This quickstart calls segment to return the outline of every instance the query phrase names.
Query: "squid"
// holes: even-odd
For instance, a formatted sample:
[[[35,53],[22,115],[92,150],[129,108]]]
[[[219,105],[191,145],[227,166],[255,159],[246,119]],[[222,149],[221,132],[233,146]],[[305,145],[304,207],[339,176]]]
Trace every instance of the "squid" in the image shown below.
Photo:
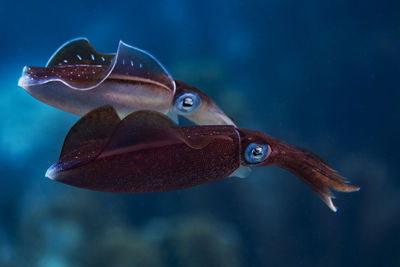
[[[51,179],[72,186],[93,190],[109,192],[130,193],[157,192],[187,188],[219,180],[229,176],[248,177],[251,167],[276,166],[285,169],[299,178],[315,191],[332,211],[338,210],[333,203],[331,190],[346,192],[358,191],[359,187],[352,185],[317,156],[307,150],[291,145],[261,132],[241,128],[231,125],[190,126],[180,127],[169,118],[160,112],[149,110],[136,111],[121,119],[115,109],[110,104],[93,110],[81,118],[70,130],[65,139],[59,160],[47,170],[46,176]]]
[[[112,105],[122,118],[131,112],[145,109],[157,111],[166,114],[178,123],[178,115],[183,116],[198,125],[235,125],[234,121],[228,116],[205,94],[196,88],[174,79],[157,59],[147,52],[120,41],[116,54],[107,54],[96,52],[87,39],[83,38],[78,38],[70,41],[61,46],[51,57],[45,67],[25,67],[19,80],[18,85],[24,89],[35,98],[49,105],[67,112],[82,116],[91,110],[104,105]]]

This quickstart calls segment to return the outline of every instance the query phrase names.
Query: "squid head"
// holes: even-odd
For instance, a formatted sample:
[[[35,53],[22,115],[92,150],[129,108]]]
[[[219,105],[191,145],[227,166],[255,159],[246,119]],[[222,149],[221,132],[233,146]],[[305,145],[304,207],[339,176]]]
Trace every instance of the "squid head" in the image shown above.
[[[170,112],[170,114],[183,116],[196,124],[201,125],[235,125],[235,123],[231,117],[227,115],[205,94],[196,88],[192,86],[188,85],[181,81],[175,80],[176,86],[176,91]]]
[[[299,178],[314,190],[332,211],[338,211],[332,201],[333,195],[331,190],[343,192],[352,192],[360,190],[358,186],[350,185],[348,181],[329,166],[319,157],[313,153],[302,148],[288,144],[282,141],[260,132],[246,129],[239,129],[242,139],[242,153],[243,157],[242,164],[246,166],[277,166],[290,172]]]

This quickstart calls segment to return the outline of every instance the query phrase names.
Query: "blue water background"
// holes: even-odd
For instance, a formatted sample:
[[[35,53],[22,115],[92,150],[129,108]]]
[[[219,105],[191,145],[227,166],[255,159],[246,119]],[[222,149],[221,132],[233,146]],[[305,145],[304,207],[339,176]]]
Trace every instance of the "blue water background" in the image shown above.
[[[400,68],[400,1],[299,1],[295,0],[241,1],[237,0],[169,1],[7,1],[1,1],[0,16],[0,97],[0,266],[37,266],[50,267],[79,266],[394,266],[400,266],[399,242],[400,238],[400,130],[399,86]],[[273,167],[255,169],[248,179],[228,179],[189,189],[162,193],[140,194],[115,194],[94,192],[71,187],[44,178],[45,169],[57,160],[65,134],[78,118],[37,101],[16,85],[24,65],[43,66],[54,51],[65,41],[81,36],[87,37],[98,51],[115,53],[119,40],[149,51],[160,60],[173,76],[199,88],[210,96],[243,127],[263,131],[288,142],[314,151],[361,188],[360,193],[337,193],[338,214],[332,213],[309,188],[291,174]]]

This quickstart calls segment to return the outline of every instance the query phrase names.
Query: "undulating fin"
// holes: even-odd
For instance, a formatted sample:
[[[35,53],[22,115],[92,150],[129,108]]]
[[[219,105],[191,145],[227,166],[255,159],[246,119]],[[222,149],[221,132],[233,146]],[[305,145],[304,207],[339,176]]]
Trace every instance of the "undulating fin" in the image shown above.
[[[231,174],[228,176],[231,177],[246,178],[250,175],[251,171],[251,168],[247,166],[241,166],[237,169]]]
[[[110,65],[115,55],[113,54],[106,54],[100,53],[94,50],[94,49],[86,38],[78,38],[69,41],[62,45],[52,56],[47,63],[46,67],[62,66],[69,65],[102,65],[106,66]]]
[[[116,79],[120,78],[142,82],[152,83],[172,91],[173,95],[175,91],[175,82],[168,72],[158,60],[146,51],[128,45],[121,41],[120,41],[117,53],[113,64],[113,68],[110,75],[112,78]]]
[[[162,143],[181,142],[185,142],[190,148],[199,149],[210,143],[215,137],[206,137],[193,139],[187,138],[179,126],[172,121],[165,115],[155,111],[143,110],[132,113],[123,119],[118,125],[104,151],[108,152],[120,150],[128,147],[132,147],[136,145],[142,145],[149,146],[153,145],[158,146]]]
[[[60,158],[66,155],[75,150],[79,149],[83,146],[88,144],[97,142],[100,140],[108,141],[117,127],[121,120],[112,106],[106,105],[93,110],[88,113],[84,116],[71,128],[66,137],[64,143],[61,153]],[[104,144],[106,143],[102,142]]]

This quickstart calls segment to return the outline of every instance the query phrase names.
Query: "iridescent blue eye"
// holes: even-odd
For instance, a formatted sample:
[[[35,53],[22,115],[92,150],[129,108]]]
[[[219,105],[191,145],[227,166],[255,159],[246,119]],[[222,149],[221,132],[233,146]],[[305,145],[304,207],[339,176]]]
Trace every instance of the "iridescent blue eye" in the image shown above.
[[[174,103],[174,107],[177,113],[181,115],[187,115],[191,113],[195,110],[197,109],[200,104],[200,98],[198,94],[193,92],[186,92],[181,94],[176,97]]]
[[[248,145],[245,151],[245,159],[248,163],[253,164],[259,163],[261,162],[269,155],[270,151],[270,147],[267,145],[262,145],[254,143],[252,143]]]

